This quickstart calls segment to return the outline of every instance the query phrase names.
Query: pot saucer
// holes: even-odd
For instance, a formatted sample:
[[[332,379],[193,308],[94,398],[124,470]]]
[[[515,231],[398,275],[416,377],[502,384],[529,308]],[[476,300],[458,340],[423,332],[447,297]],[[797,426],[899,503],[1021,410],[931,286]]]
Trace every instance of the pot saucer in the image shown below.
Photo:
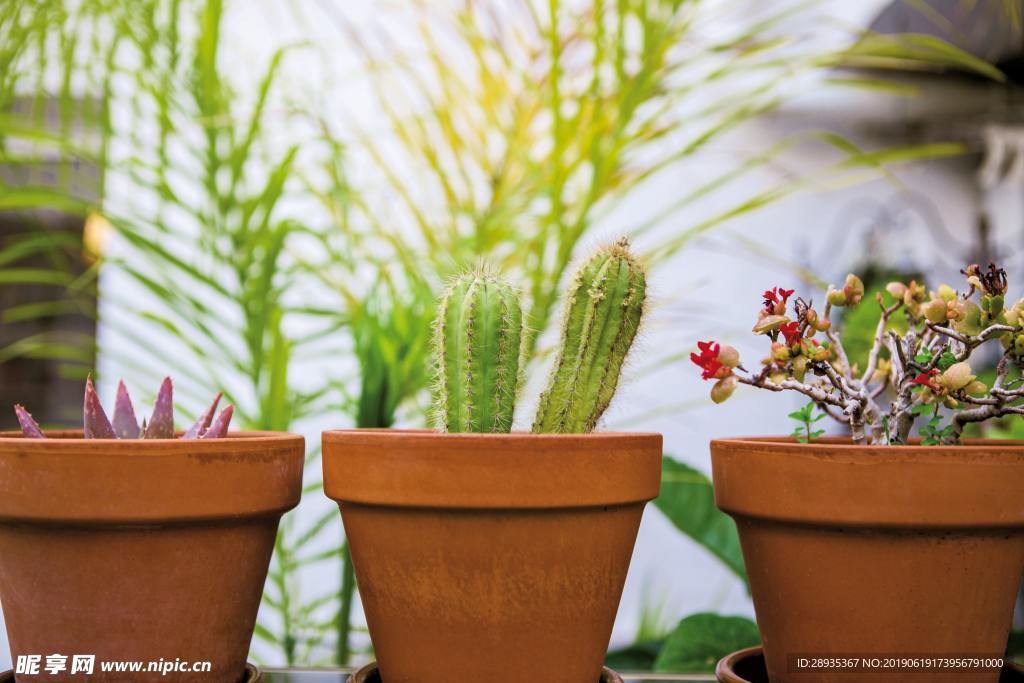
[[[376,663],[373,662],[358,670],[349,681],[349,683],[381,683]],[[600,680],[600,683],[623,683],[622,678],[615,672],[607,668],[603,668]],[[1,679],[0,683],[4,683]]]
[[[757,646],[732,653],[718,662],[716,669],[716,675],[719,683],[769,683],[761,647]],[[1004,668],[998,683],[1024,683],[1024,668],[1008,663]]]
[[[263,680],[263,675],[260,669],[256,666],[252,664],[247,664],[246,669],[246,675],[242,683],[261,683]],[[14,683],[15,681],[13,670],[0,673],[0,683]],[[163,678],[169,683],[174,683],[174,678],[169,675]]]

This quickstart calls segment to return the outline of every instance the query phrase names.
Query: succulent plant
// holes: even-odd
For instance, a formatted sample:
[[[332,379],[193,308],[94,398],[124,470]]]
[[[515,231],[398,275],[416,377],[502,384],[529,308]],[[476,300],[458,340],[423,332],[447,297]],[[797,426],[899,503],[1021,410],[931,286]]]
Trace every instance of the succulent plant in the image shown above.
[[[83,411],[84,439],[173,439],[175,434],[173,411],[173,385],[170,378],[165,378],[161,384],[151,418],[139,425],[133,405],[124,382],[119,382],[112,419],[107,418],[90,376],[86,383]],[[222,396],[219,392],[206,412],[187,430],[182,434],[181,439],[215,439],[226,436],[233,414],[233,406],[228,405],[217,415],[216,410]],[[36,422],[23,406],[15,405],[15,412],[25,438],[46,438]]]
[[[967,425],[1010,416],[1024,416],[1024,299],[1008,307],[1006,299],[1008,280],[1006,272],[992,262],[985,270],[975,263],[962,271],[968,286],[963,292],[944,284],[932,291],[919,282],[890,282],[874,299],[881,312],[866,367],[851,363],[839,331],[831,326],[831,308],[863,305],[864,285],[858,276],[848,275],[842,288],[829,287],[824,310],[819,314],[809,301],[796,297],[791,308],[787,302],[794,292],[776,287],[766,291],[753,332],[766,337],[771,347],[759,370],[744,368],[735,348],[713,341],[700,341],[690,360],[702,369],[701,379],[716,381],[710,393],[715,404],[728,400],[740,383],[775,392],[792,391],[806,395],[813,404],[790,415],[804,424],[797,434],[808,441],[818,434],[810,429],[814,405],[849,428],[852,440],[858,444],[898,445],[908,443],[915,421],[925,419],[918,432],[924,445],[960,443]],[[973,372],[969,359],[982,346],[994,346],[998,340],[1004,350],[995,368],[995,378],[988,385]]]
[[[567,298],[560,347],[548,386],[541,397],[533,428],[534,433],[582,433],[592,431],[614,395],[625,359],[637,333],[644,310],[646,291],[645,269],[630,252],[628,241],[624,238],[599,250],[583,263],[575,275]]]
[[[520,362],[523,321],[518,291],[493,274],[482,269],[456,278],[445,293],[439,308],[435,333],[435,350],[437,373],[435,392],[435,404],[438,422],[447,432],[510,432],[520,376]]]

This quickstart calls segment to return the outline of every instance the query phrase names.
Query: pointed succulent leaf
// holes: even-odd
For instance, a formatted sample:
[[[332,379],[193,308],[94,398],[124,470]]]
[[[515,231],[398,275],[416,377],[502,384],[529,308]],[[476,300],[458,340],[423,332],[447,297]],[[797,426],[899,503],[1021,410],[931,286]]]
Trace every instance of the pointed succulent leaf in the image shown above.
[[[25,438],[46,438],[38,424],[27,410],[22,405],[15,405],[14,408],[17,418]]]
[[[757,323],[751,330],[756,334],[763,334],[779,330],[783,326],[792,322],[790,318],[784,315],[767,315],[760,318]]]
[[[117,438],[113,428],[101,404],[90,375],[87,380],[84,400],[83,413],[84,439],[113,439]]]
[[[149,439],[168,439],[174,437],[173,411],[173,386],[171,380],[168,376],[163,381],[159,390],[153,412],[145,431],[144,438]]]
[[[200,416],[194,424],[182,435],[181,439],[194,439],[201,438],[210,427],[216,413],[217,406],[222,397],[222,393],[218,393],[212,403],[204,414]]]
[[[200,438],[203,439],[213,439],[222,438],[226,436],[233,414],[234,409],[232,405],[227,405],[220,413],[216,419]]]
[[[140,435],[140,429],[131,400],[124,382],[121,380],[118,387],[112,421],[112,425],[116,436],[121,439],[138,439]]]

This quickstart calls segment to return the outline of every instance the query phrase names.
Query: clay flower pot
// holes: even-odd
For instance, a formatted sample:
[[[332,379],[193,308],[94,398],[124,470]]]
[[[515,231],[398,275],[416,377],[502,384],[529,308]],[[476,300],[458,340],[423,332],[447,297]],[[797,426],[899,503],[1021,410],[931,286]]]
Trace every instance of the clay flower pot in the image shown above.
[[[325,493],[339,503],[381,677],[385,683],[447,683],[453,681],[595,683],[601,678],[603,660],[645,504],[659,493],[661,435],[601,433],[581,435],[486,434],[444,434],[422,431],[325,431],[322,439]]]
[[[82,440],[79,433],[48,433],[44,441],[6,435],[0,436],[0,596],[14,660],[25,655],[66,655],[68,670],[57,674],[17,675],[17,681],[174,682],[236,683],[246,677],[246,660],[280,516],[299,502],[304,454],[304,438],[280,433],[231,433],[228,438],[213,440]],[[100,672],[101,661],[159,661],[211,662],[210,673]],[[73,655],[95,655],[95,671],[91,676],[69,675]]]
[[[737,522],[771,683],[851,681],[878,674],[837,671],[830,667],[809,671],[795,660],[829,656],[1002,657],[1024,563],[1024,442],[977,442],[962,446],[859,447],[835,439],[803,445],[781,438],[713,441],[711,446],[716,504]],[[922,669],[891,672],[884,680],[926,679],[931,683],[996,683],[999,665],[985,669]]]

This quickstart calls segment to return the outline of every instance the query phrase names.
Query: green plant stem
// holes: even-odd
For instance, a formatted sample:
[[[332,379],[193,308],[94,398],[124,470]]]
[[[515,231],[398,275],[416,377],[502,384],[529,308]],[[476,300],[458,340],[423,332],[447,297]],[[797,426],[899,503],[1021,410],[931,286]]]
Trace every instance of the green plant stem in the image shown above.
[[[352,629],[351,624],[351,615],[356,587],[355,576],[348,541],[346,540],[341,549],[342,571],[341,585],[339,593],[340,603],[337,620],[337,639],[335,657],[335,663],[339,666],[347,666],[351,655],[350,637]]]

